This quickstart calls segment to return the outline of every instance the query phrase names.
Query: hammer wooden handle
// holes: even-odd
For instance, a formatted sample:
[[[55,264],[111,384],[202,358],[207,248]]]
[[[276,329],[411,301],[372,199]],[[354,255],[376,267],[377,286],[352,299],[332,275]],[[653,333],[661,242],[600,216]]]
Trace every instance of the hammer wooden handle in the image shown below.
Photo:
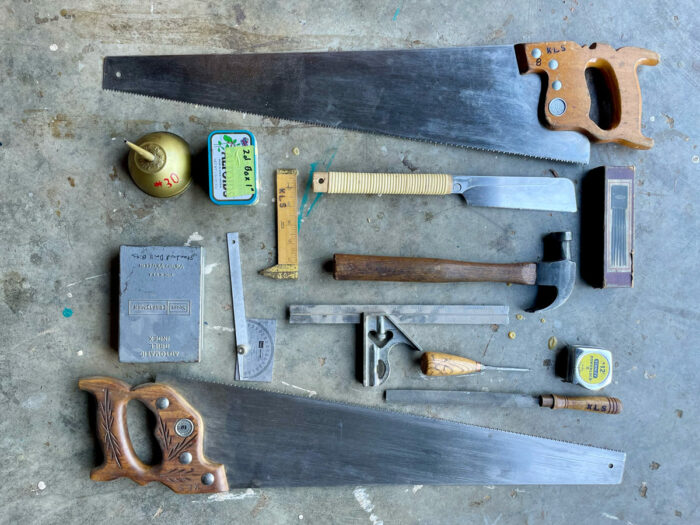
[[[452,193],[452,176],[448,174],[422,174],[388,173],[331,172],[315,172],[313,180],[313,191],[319,193],[358,194],[384,194],[443,195]]]
[[[421,370],[425,375],[434,377],[441,376],[465,375],[479,372],[483,369],[482,364],[471,359],[455,355],[436,352],[425,352],[421,357]]]
[[[391,281],[418,282],[505,282],[517,284],[534,285],[536,281],[536,263],[526,263],[500,264],[466,262],[442,259],[354,255],[346,254],[334,254],[334,279],[341,280]]]
[[[619,414],[622,410],[622,402],[617,398],[598,396],[585,396],[575,397],[563,396],[552,394],[540,395],[540,406],[555,409],[568,409],[610,414]]]

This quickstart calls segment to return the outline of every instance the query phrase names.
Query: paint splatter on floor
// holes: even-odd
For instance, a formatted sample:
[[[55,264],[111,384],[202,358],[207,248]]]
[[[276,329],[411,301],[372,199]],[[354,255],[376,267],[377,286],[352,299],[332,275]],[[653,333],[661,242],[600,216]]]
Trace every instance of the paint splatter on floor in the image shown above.
[[[63,309],[62,313],[65,318],[70,318],[73,314],[73,310],[70,308],[67,307]]]

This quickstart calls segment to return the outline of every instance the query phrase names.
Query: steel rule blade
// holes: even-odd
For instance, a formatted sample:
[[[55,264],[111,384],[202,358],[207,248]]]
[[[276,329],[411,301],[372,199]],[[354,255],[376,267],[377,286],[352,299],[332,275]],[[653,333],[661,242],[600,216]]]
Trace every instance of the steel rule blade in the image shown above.
[[[203,416],[205,424],[204,452],[210,460],[224,463],[230,487],[303,486],[324,486],[370,484],[498,485],[541,484],[616,484],[621,481],[625,460],[625,453],[413,415],[278,393],[170,377],[158,376],[158,381],[170,385],[183,395]]]

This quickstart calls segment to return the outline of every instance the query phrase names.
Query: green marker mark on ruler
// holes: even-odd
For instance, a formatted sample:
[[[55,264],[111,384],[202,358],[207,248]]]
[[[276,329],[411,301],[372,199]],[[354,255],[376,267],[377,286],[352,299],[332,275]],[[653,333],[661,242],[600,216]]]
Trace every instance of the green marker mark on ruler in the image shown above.
[[[233,197],[245,195],[252,195],[255,191],[255,180],[254,169],[255,163],[253,150],[254,146],[233,146],[225,148],[225,157],[227,177],[226,192],[226,197]]]

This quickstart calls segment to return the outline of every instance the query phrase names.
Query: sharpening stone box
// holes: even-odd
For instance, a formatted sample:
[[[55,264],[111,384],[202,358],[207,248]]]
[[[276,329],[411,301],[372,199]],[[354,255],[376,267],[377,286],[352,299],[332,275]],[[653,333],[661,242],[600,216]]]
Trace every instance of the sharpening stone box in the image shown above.
[[[120,246],[119,330],[119,358],[120,362],[139,363],[168,362],[199,362],[202,337],[202,298],[204,249],[199,247]]]

